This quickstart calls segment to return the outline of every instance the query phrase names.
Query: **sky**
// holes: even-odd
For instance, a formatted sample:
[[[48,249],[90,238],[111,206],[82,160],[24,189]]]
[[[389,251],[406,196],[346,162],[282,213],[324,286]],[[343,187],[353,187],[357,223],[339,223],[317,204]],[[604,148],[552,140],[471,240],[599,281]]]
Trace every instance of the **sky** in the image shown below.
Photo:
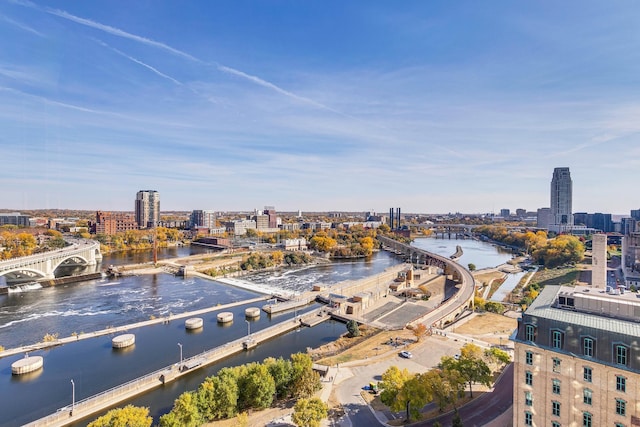
[[[624,214],[640,207],[637,189],[640,173],[640,3],[631,1],[415,1],[291,0],[167,1],[163,0],[55,1],[0,0],[0,209],[50,209],[133,210],[137,190],[159,190],[162,210],[211,209],[221,211],[250,210],[268,205],[279,211],[388,211],[392,206],[413,213],[499,213],[501,208],[533,210],[549,206],[550,183],[554,167],[570,167],[573,184],[573,211]]]

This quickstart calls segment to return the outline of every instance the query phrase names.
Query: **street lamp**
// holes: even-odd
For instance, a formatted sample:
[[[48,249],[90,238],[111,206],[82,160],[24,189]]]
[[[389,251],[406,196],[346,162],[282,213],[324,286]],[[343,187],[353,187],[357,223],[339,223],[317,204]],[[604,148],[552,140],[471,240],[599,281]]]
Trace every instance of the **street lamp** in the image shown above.
[[[247,333],[248,337],[249,337],[251,333],[250,332],[250,324],[249,320],[245,320],[247,324],[248,328],[248,335]]]
[[[183,347],[181,343],[177,343],[178,347],[179,345],[180,351],[180,363],[179,367],[180,366],[182,365],[183,355]]]
[[[75,385],[73,379],[71,379],[72,391],[72,403],[70,415],[71,417],[73,414],[73,412],[75,404]]]

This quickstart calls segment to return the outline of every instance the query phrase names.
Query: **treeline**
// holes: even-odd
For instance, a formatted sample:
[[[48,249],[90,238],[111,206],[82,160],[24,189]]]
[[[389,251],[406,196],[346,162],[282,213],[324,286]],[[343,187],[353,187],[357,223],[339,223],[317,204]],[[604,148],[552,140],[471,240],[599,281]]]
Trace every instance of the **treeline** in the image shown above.
[[[505,227],[495,226],[482,226],[475,229],[474,231],[492,240],[511,246],[519,248],[531,255],[535,262],[548,268],[551,268],[568,263],[573,263],[581,261],[584,257],[585,247],[581,240],[577,237],[570,235],[560,235],[552,239],[548,239],[547,234],[542,231],[535,232],[530,231],[524,232],[520,232],[508,231]]]
[[[320,377],[312,368],[312,362],[309,355],[302,353],[296,353],[286,360],[282,358],[267,358],[261,363],[251,363],[233,367],[222,368],[217,374],[206,378],[195,391],[189,391],[182,394],[176,399],[170,412],[159,418],[159,427],[196,427],[208,422],[232,418],[244,412],[269,408],[275,402],[293,398],[302,400],[311,396],[321,388]],[[126,407],[127,413],[132,419],[119,418],[120,425],[139,425],[150,426],[151,422],[142,411],[132,410],[136,407]],[[106,415],[91,422],[87,427],[104,427],[113,425],[113,415],[106,419]],[[134,421],[139,419],[140,425]]]
[[[366,257],[372,255],[374,249],[380,246],[376,240],[377,231],[372,229],[365,229],[361,226],[356,226],[346,230],[340,230],[334,229],[318,232],[310,239],[309,244],[310,248],[320,252],[329,253],[330,257],[340,258],[359,257]]]
[[[174,242],[182,239],[182,232],[177,229],[162,227],[156,227],[155,234],[153,229],[138,230],[130,230],[112,235],[96,234],[94,239],[100,242],[101,246],[101,253],[106,253],[133,250],[147,250],[152,248],[154,244],[154,239],[157,240],[157,247],[167,247],[169,242]]]
[[[55,230],[29,229],[19,229],[14,226],[3,226],[0,235],[0,259],[5,260],[13,258],[31,255],[65,247],[66,243],[63,238],[61,233]],[[42,235],[41,244],[39,244],[36,235]]]

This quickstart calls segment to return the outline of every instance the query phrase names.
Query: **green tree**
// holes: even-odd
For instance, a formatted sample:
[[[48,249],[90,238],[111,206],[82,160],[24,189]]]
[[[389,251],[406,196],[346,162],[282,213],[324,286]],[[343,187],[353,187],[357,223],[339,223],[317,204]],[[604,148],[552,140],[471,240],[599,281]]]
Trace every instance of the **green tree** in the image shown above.
[[[433,398],[437,403],[441,412],[450,404],[455,405],[461,392],[465,386],[465,381],[459,372],[452,370],[433,369],[423,374],[423,379]]]
[[[468,269],[471,271],[475,271],[476,269],[476,265],[472,263],[469,263],[468,265]]]
[[[265,359],[263,363],[267,366],[269,372],[274,380],[276,389],[276,394],[277,398],[283,398],[287,395],[293,376],[293,367],[290,360],[285,360],[281,357],[277,359],[270,358]]]
[[[360,332],[358,322],[352,319],[347,322],[346,327],[349,333],[350,338],[351,337],[356,337],[360,336]]]
[[[212,380],[213,391],[211,404],[212,410],[211,414],[214,419],[223,419],[233,417],[237,411],[239,390],[238,389],[238,376],[236,370],[232,368],[222,368]]]
[[[197,399],[194,392],[185,392],[178,397],[175,401],[172,410],[167,414],[163,415],[160,419],[160,427],[199,427],[202,421],[197,404]]]
[[[242,409],[254,408],[261,409],[269,407],[273,401],[276,389],[274,380],[271,376],[267,367],[263,364],[253,363],[248,368],[245,374],[239,377],[238,386],[239,384],[239,393],[238,406]]]
[[[423,379],[423,374],[418,374],[407,380],[399,390],[393,403],[390,408],[397,411],[404,409],[406,410],[407,421],[416,420],[420,415],[420,409],[433,398],[431,391],[427,386],[427,382]]]
[[[489,386],[491,383],[491,371],[487,364],[482,360],[482,356],[479,357],[471,352],[464,352],[464,347],[462,348],[460,358],[457,360],[451,357],[446,356],[441,359],[441,368],[448,371],[456,371],[460,373],[465,382],[469,384],[470,396],[473,397],[472,390],[472,383],[479,383]]]
[[[322,420],[328,417],[328,407],[323,401],[316,397],[308,399],[300,399],[296,402],[292,416],[292,420],[297,426],[304,427],[319,427]]]
[[[391,407],[397,399],[398,394],[402,388],[405,382],[412,378],[414,376],[408,372],[406,368],[401,370],[396,366],[390,366],[382,375],[382,379],[380,386],[382,389],[380,396],[381,401],[387,406]]]
[[[89,423],[86,427],[150,427],[153,421],[152,417],[149,414],[149,409],[145,407],[137,407],[132,405],[128,405],[123,408],[112,409],[104,415]]]
[[[484,353],[485,360],[490,364],[496,365],[498,368],[503,365],[509,364],[511,360],[508,353],[500,349],[495,347],[490,348],[485,350]]]
[[[321,388],[320,378],[318,373],[314,371],[312,366],[313,364],[311,357],[307,354],[303,353],[296,353],[291,356],[292,366],[292,380],[290,390],[290,394],[294,397],[309,397]]]

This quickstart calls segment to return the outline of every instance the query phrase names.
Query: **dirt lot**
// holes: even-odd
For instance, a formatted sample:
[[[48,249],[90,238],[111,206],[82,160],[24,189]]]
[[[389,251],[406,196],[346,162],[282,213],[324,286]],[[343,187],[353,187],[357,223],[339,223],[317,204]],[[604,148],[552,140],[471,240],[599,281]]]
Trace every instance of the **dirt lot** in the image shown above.
[[[511,333],[517,328],[517,320],[509,317],[493,313],[478,313],[471,320],[454,328],[455,333],[463,334],[494,344],[506,344],[506,340]]]

